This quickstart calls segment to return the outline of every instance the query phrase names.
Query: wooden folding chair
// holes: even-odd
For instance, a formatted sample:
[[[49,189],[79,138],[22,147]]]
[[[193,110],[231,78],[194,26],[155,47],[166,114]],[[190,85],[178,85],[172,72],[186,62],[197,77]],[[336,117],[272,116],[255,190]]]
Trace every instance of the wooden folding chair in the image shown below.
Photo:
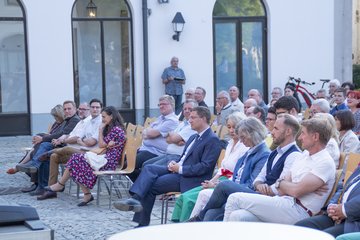
[[[113,187],[117,181],[119,181],[123,186],[123,182],[121,179],[117,180],[115,177],[126,177],[126,184],[125,189],[129,189],[129,188],[132,183],[131,179],[126,175],[133,172],[135,168],[136,157],[137,149],[135,142],[135,137],[131,137],[127,139],[122,155],[118,168],[115,170],[98,171],[94,171],[94,174],[98,177],[97,200],[97,205],[99,205],[100,194],[101,188],[101,180],[105,181],[104,178],[108,176],[110,184],[108,191],[109,193],[109,208],[111,208],[112,202],[112,197]],[[125,157],[127,165],[125,169],[122,169],[124,165]],[[122,197],[120,190],[116,190],[120,198]]]
[[[358,153],[349,153],[348,158],[348,159],[345,171],[344,183],[346,183],[347,180],[357,167],[359,165],[360,161],[360,154]]]
[[[164,193],[161,197],[161,202],[162,200],[161,207],[161,224],[166,224],[167,222],[169,206],[169,202],[171,201],[175,201],[181,194],[181,192],[167,192],[169,193]],[[225,150],[223,149],[220,153],[218,158],[216,168],[220,168],[222,160],[224,159],[225,154]]]
[[[144,122],[143,127],[145,128],[149,127],[152,122],[156,121],[157,118],[155,117],[153,118],[147,117],[145,121]]]
[[[334,184],[330,193],[324,205],[325,208],[329,203],[329,202],[333,196],[336,192],[338,184],[340,180],[342,173],[342,169],[338,169],[337,171],[336,169],[336,175]]]
[[[126,128],[126,135],[127,137],[131,137],[135,135],[136,130],[137,126],[131,123],[128,123],[127,127]]]
[[[346,157],[346,153],[342,152],[341,151],[339,159],[339,163],[337,167],[337,169],[341,169],[342,171],[343,167],[343,166],[345,162]]]

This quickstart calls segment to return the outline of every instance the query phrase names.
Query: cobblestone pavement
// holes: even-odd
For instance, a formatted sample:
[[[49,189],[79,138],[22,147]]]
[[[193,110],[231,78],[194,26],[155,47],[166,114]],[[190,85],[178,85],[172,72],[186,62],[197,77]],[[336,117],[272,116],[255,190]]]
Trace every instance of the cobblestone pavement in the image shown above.
[[[55,239],[105,239],[113,234],[126,230],[132,229],[136,224],[131,221],[133,213],[129,212],[122,212],[113,208],[109,209],[108,201],[109,200],[105,185],[101,187],[102,191],[100,195],[100,204],[98,207],[95,201],[84,207],[77,207],[77,203],[81,200],[76,197],[76,185],[72,183],[71,193],[69,193],[69,183],[67,183],[66,190],[62,193],[58,193],[58,198],[41,201],[37,201],[36,198],[26,193],[21,193],[19,188],[30,185],[29,177],[22,173],[11,175],[6,174],[7,169],[15,166],[24,155],[22,148],[31,146],[31,136],[19,136],[17,137],[0,137],[0,150],[1,154],[0,163],[0,204],[4,205],[23,204],[29,205],[36,208],[42,222],[50,228],[55,230]],[[155,225],[160,224],[161,201],[156,201],[153,211],[151,225]],[[96,199],[96,186],[92,191]],[[115,193],[113,199],[118,199]]]

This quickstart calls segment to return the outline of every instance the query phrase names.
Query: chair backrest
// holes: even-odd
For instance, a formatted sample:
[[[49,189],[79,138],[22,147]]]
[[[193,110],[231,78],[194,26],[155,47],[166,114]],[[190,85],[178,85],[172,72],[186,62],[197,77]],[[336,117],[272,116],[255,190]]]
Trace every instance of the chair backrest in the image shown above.
[[[336,172],[335,181],[331,191],[324,205],[325,208],[328,204],[330,200],[333,196],[335,193],[337,189],[338,184],[342,174],[342,169],[340,169],[336,170]]]
[[[337,169],[343,169],[344,161],[345,163],[346,153],[342,152],[341,151],[339,159],[339,163],[337,167]]]
[[[345,172],[344,182],[345,184],[347,180],[357,167],[359,165],[360,161],[360,154],[351,152],[348,156],[347,166]]]
[[[227,150],[223,149],[222,149],[219,155],[217,162],[217,168],[219,169],[221,166],[221,164],[223,160],[225,155],[225,151]]]
[[[135,138],[140,138],[138,137],[142,138],[143,130],[144,132],[145,127],[144,127],[141,125],[137,125],[136,129],[135,134],[134,133]]]
[[[210,126],[212,126],[214,121],[215,121],[215,120],[217,116],[213,114],[212,113],[210,120]]]
[[[156,120],[156,117],[150,118],[151,117],[147,117],[143,125],[144,128],[146,128],[150,126],[150,124]]]
[[[129,138],[126,143],[124,151],[125,152],[127,165],[125,169],[122,170],[127,173],[131,173],[134,171],[135,167],[136,160],[137,148],[135,145],[136,138]]]
[[[224,139],[226,135],[227,136],[229,134],[229,130],[228,130],[227,126],[222,126],[221,130],[219,134],[219,137],[220,139]]]
[[[134,136],[136,131],[136,125],[132,124],[133,123],[128,123],[126,130],[126,136],[129,137]]]

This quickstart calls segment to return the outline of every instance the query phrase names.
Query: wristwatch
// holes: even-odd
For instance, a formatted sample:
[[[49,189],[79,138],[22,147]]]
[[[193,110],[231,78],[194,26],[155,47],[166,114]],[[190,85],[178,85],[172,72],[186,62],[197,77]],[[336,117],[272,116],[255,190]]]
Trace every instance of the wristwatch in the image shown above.
[[[281,181],[285,180],[282,178],[280,178],[276,180],[275,184],[275,188],[278,189],[280,186]]]

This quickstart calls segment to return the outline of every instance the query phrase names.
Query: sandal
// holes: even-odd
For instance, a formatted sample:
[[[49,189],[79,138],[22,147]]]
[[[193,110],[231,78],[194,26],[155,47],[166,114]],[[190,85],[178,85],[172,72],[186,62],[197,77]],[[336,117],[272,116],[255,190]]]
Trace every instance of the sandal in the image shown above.
[[[77,206],[81,207],[84,206],[85,206],[89,203],[94,200],[94,198],[92,194],[91,193],[91,192],[83,194],[86,195],[91,195],[90,199],[88,201],[84,201],[80,202]]]
[[[58,184],[62,186],[62,189],[60,190],[54,191],[56,190],[52,190],[50,186],[48,186],[44,188],[46,191],[55,192],[64,192],[65,188],[65,185],[60,182],[59,180],[58,183]]]

